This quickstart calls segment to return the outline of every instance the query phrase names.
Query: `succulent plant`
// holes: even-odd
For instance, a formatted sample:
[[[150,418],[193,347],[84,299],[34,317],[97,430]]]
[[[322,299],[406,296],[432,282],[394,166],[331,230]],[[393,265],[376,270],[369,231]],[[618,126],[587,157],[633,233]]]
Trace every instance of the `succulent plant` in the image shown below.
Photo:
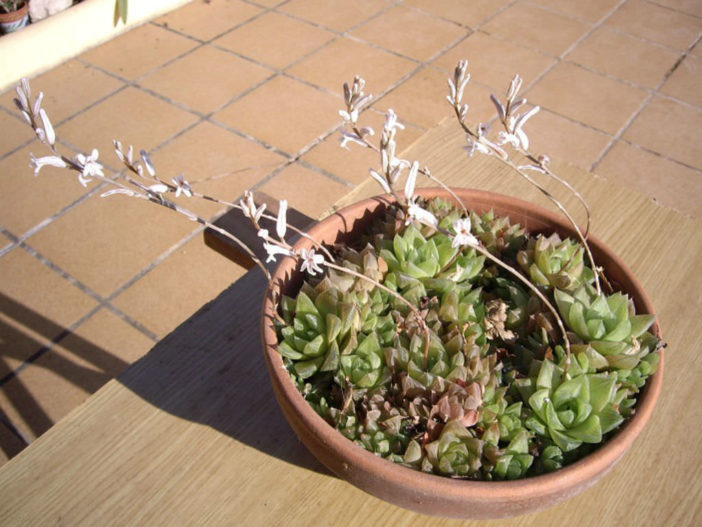
[[[582,245],[570,239],[562,240],[556,232],[548,236],[540,235],[535,238],[530,238],[526,248],[518,252],[517,260],[522,269],[527,273],[534,284],[569,291],[577,288],[584,283],[590,283],[594,277],[592,270],[584,265],[583,259],[584,251]]]
[[[604,435],[617,427],[624,420],[615,403],[617,385],[617,375],[611,372],[595,373],[579,373],[571,378],[565,377],[562,369],[549,359],[539,362],[535,360],[533,369],[538,368],[538,375],[515,381],[517,388],[533,413],[525,422],[526,427],[539,436],[550,438],[564,453],[573,450],[584,443],[596,444],[601,442]]]

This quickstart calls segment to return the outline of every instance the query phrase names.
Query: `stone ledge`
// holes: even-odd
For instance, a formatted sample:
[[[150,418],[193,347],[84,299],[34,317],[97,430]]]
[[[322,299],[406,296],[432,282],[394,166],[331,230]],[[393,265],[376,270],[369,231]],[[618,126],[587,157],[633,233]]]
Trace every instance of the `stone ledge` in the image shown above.
[[[0,37],[0,93],[13,85],[22,77],[32,77],[61,63],[136,26],[192,1],[193,0],[130,0],[127,24],[120,20],[114,25],[115,0],[88,0],[13,33]]]

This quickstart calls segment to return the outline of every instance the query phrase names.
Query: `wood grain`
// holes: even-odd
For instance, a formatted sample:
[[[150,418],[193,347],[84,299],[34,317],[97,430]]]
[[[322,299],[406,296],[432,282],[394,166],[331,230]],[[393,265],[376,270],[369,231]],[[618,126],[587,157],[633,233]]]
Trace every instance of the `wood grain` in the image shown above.
[[[456,521],[428,517],[402,510],[365,494],[326,472],[293,436],[274,400],[260,352],[259,308],[265,283],[261,273],[254,269],[164,339],[153,350],[0,469],[0,521],[5,525],[398,525],[459,525]],[[695,330],[702,316],[701,222],[661,207],[628,189],[564,164],[560,171],[581,190],[593,207],[593,233],[615,249],[642,282],[655,306],[668,347],[664,390],[651,422],[625,458],[594,487],[566,503],[540,513],[499,522],[464,522],[460,525],[558,526],[567,525],[693,525],[702,522],[702,479],[697,476],[702,462],[702,406],[697,382],[702,376],[702,356]],[[492,190],[528,199],[535,193],[491,159],[465,157],[462,138],[447,121],[426,134],[405,153],[408,159],[419,159],[450,184]],[[338,205],[378,193],[374,183],[362,185]]]

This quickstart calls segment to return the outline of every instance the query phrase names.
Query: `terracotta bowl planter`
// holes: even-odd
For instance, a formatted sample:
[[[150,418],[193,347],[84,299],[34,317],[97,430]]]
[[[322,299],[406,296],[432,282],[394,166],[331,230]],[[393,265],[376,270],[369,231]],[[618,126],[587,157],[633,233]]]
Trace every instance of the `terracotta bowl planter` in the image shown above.
[[[515,516],[553,505],[569,498],[588,488],[612,468],[632,444],[650,417],[661,389],[663,369],[663,351],[657,373],[650,378],[638,401],[635,415],[595,452],[577,462],[552,473],[515,481],[489,482],[458,480],[412,470],[377,457],[348,440],[319,417],[296,390],[277,350],[277,337],[272,322],[274,292],[280,292],[293,296],[300,286],[303,278],[291,258],[286,258],[277,268],[266,294],[263,307],[262,332],[265,357],[277,399],[289,423],[306,446],[320,461],[341,478],[375,496],[400,506],[426,514],[448,517],[479,519]],[[524,201],[488,192],[469,190],[456,190],[457,194],[470,210],[482,213],[491,209],[526,227],[529,232],[558,232],[562,235],[575,237],[572,231],[560,217]],[[354,239],[354,233],[364,230],[392,201],[387,195],[359,202],[340,211],[319,223],[308,232],[312,237],[324,243],[342,242]],[[638,313],[652,313],[653,309],[641,286],[621,260],[598,240],[591,237],[590,242],[596,261],[605,268],[608,277],[633,298]],[[426,197],[437,196],[450,199],[445,191],[440,189],[423,189],[418,192]],[[312,244],[302,238],[296,245],[301,248]]]
[[[4,34],[8,34],[18,30],[24,27],[28,24],[28,2],[25,2],[18,10],[8,13],[0,13],[0,35]]]

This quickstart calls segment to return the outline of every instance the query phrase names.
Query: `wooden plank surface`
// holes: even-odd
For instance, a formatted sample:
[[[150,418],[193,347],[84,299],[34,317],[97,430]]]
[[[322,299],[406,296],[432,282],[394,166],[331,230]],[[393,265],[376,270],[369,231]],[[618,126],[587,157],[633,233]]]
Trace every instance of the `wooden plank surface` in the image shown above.
[[[363,493],[325,471],[295,438],[274,401],[259,345],[259,308],[265,283],[260,271],[249,272],[162,341],[153,350],[0,469],[0,522],[4,525],[366,525],[459,525],[458,521],[430,518],[397,508]],[[702,522],[702,479],[697,475],[702,461],[702,411],[698,381],[702,376],[702,361],[695,329],[700,325],[702,284],[702,222],[663,208],[625,188],[566,165],[564,172],[592,203],[595,220],[592,232],[617,250],[645,286],[658,313],[668,347],[664,388],[653,418],[631,451],[599,484],[570,501],[546,511],[501,522],[468,522],[464,525],[556,526],[567,525],[693,525]],[[489,159],[468,159],[460,149],[463,140],[449,121],[425,134],[405,155],[410,159],[419,159],[450,184],[489,189],[526,198],[532,191]],[[377,192],[375,184],[362,185],[347,201]]]

